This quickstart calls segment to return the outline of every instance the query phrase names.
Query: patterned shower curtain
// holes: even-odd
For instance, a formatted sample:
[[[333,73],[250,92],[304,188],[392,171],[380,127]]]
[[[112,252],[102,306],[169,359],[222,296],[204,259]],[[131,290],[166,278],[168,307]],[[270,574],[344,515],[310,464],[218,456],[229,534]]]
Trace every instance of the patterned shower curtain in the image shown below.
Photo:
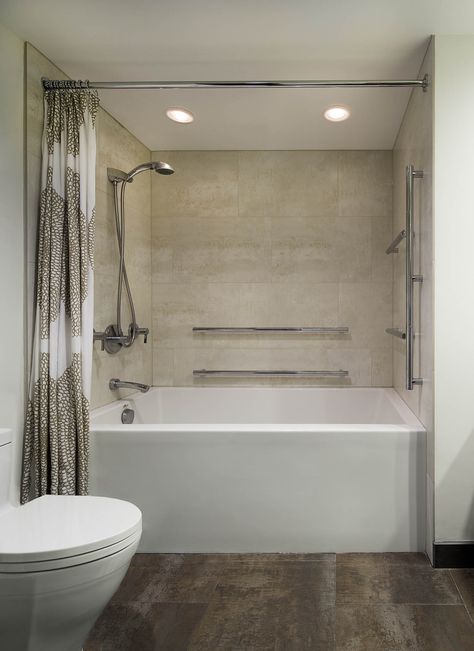
[[[55,89],[44,93],[45,118],[42,146],[42,177],[38,241],[35,327],[27,415],[25,427],[21,503],[44,494],[79,495],[88,494],[89,411],[93,333],[93,250],[94,240],[96,139],[95,122],[99,101],[95,94],[87,90]]]

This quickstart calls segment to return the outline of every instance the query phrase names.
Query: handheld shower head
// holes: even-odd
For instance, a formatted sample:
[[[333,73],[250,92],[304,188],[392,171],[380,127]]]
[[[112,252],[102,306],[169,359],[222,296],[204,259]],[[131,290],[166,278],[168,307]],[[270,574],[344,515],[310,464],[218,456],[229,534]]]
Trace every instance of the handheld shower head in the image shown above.
[[[168,163],[160,161],[153,161],[151,162],[143,163],[135,167],[128,174],[122,171],[114,168],[107,168],[109,182],[116,183],[120,183],[124,182],[131,183],[136,175],[144,171],[151,170],[163,175],[170,175],[174,173],[174,170]]]
[[[174,169],[167,163],[166,162],[158,161],[159,162],[154,161],[153,163],[152,161],[152,169],[156,172],[163,175],[170,175],[174,173]]]
[[[160,161],[151,161],[153,162],[144,163],[139,165],[131,170],[126,176],[126,181],[131,182],[136,175],[144,171],[151,170],[163,175],[170,175],[174,173],[174,170],[168,163]]]

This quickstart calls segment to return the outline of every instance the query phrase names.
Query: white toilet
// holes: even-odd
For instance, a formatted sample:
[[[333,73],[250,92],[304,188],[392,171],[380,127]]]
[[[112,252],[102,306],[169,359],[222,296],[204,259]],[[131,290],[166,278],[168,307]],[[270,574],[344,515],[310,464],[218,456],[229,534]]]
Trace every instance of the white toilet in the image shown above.
[[[0,649],[7,651],[80,651],[94,623],[118,587],[127,570],[140,540],[142,527],[140,510],[132,504],[121,500],[99,497],[61,496],[44,496],[18,508],[9,505],[8,494],[11,460],[11,431],[0,428]]]

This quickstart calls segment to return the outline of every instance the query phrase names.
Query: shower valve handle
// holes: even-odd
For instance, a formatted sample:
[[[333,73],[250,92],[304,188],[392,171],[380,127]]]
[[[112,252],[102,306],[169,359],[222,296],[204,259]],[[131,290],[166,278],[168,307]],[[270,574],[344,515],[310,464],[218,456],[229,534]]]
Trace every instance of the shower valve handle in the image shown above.
[[[93,341],[101,341],[101,350],[109,352],[117,352],[118,349],[128,341],[128,337],[121,335],[116,335],[114,325],[109,325],[104,332],[98,332],[93,329]],[[114,350],[111,346],[117,348]]]

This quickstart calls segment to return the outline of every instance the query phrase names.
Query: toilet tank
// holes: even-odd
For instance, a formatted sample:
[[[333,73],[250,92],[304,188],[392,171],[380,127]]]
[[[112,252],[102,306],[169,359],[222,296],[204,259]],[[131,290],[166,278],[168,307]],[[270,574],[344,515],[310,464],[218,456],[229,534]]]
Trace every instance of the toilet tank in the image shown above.
[[[10,480],[12,457],[12,432],[10,429],[0,428],[0,513],[5,510],[11,507],[9,499]]]

